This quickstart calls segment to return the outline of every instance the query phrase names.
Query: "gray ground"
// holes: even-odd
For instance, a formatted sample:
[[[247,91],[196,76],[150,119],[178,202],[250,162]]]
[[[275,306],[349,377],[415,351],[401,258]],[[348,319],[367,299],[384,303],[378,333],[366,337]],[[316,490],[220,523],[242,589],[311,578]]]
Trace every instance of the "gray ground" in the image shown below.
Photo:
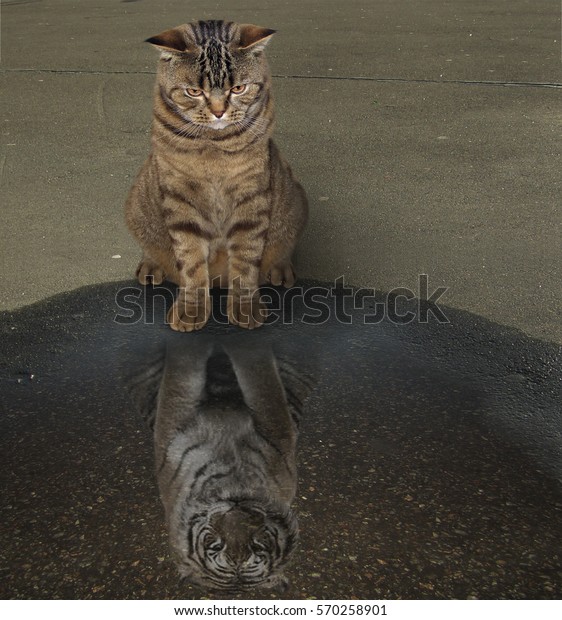
[[[560,369],[561,156],[560,6],[555,2],[443,1],[255,2],[224,4],[103,0],[93,3],[2,1],[0,186],[3,218],[2,231],[2,448],[12,464],[3,474],[0,594],[5,598],[199,597],[208,593],[179,587],[167,553],[164,526],[153,477],[151,434],[133,414],[116,371],[128,350],[160,338],[159,324],[125,329],[113,323],[115,291],[129,284],[139,253],[123,224],[122,201],[147,150],[155,53],[142,39],[190,19],[224,18],[256,23],[279,30],[269,50],[278,110],[277,139],[310,195],[311,220],[298,252],[298,273],[325,282],[344,274],[348,282],[386,292],[406,286],[420,297],[419,274],[429,274],[429,289],[449,287],[441,300],[450,324],[366,325],[357,313],[351,327],[336,323],[266,327],[299,361],[314,353],[318,383],[303,420],[299,454],[301,544],[290,570],[289,598],[521,598],[560,598],[562,592]]]
[[[94,5],[53,0],[22,2],[4,0],[2,7],[2,153],[0,161],[3,214],[3,305],[8,310],[79,286],[129,277],[140,253],[124,227],[121,204],[147,150],[155,53],[142,39],[172,25],[199,18],[223,18],[259,23],[279,30],[268,52],[274,75],[278,112],[277,138],[308,191],[312,208],[311,223],[299,250],[299,273],[327,280],[344,274],[351,283],[387,290],[406,286],[417,292],[419,273],[429,273],[431,285],[449,287],[444,302],[548,340],[562,341],[560,281],[561,219],[560,7],[554,1],[496,1],[403,3],[390,0],[312,3],[261,1],[210,6],[208,2],[161,2],[101,0]]]

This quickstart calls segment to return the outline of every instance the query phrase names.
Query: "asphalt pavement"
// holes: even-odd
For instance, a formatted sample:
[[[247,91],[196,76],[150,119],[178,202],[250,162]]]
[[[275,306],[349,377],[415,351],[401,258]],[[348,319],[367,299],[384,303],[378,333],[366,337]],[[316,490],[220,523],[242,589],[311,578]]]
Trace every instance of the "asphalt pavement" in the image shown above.
[[[122,203],[147,150],[156,54],[143,40],[164,29],[194,19],[222,18],[268,26],[278,31],[268,49],[277,106],[276,139],[308,192],[312,215],[295,257],[299,281],[294,304],[249,338],[270,339],[275,351],[315,384],[303,410],[297,456],[299,484],[295,505],[301,530],[299,546],[286,572],[291,585],[285,594],[255,592],[253,598],[561,598],[562,590],[561,286],[561,135],[560,6],[550,1],[407,2],[355,0],[348,2],[164,2],[101,0],[93,2],[3,0],[1,7],[1,96],[0,193],[2,207],[1,440],[4,461],[0,552],[1,598],[198,598],[218,595],[180,583],[169,553],[154,473],[152,435],[127,394],[124,374],[162,348],[169,331],[163,321],[172,293],[166,289],[141,293],[132,277],[140,252],[124,225]],[[331,288],[339,278],[356,287],[377,289],[376,298],[353,289],[345,316]],[[240,331],[215,320],[205,331],[219,339]],[[139,321],[127,321],[127,308],[140,312]]]
[[[2,1],[1,65],[2,147],[0,161],[3,214],[3,308],[12,309],[79,286],[129,278],[140,254],[123,223],[122,206],[130,184],[148,150],[153,84],[157,53],[142,40],[164,29],[190,20],[217,18],[258,23],[278,30],[268,50],[277,104],[277,139],[310,196],[311,220],[298,252],[299,274],[328,281],[343,275],[353,284],[389,291],[402,286],[418,292],[419,274],[428,274],[432,287],[448,287],[444,302],[549,341],[562,342],[560,267],[561,119],[560,10],[551,0],[505,2],[428,0],[422,3],[360,0],[316,3],[260,1],[217,3],[180,1],[69,3],[63,0],[26,1]]]

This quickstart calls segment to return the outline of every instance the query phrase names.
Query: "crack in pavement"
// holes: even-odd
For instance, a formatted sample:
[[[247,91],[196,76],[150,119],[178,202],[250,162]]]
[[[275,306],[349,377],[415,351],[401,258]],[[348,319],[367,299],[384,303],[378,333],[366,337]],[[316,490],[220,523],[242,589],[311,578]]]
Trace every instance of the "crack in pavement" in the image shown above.
[[[306,79],[352,81],[386,82],[435,84],[454,84],[496,86],[506,87],[511,86],[562,89],[562,83],[550,82],[512,81],[477,80],[455,79],[410,78],[388,77],[348,76],[301,75],[272,74],[272,77],[280,79]],[[156,75],[156,70],[138,70],[134,71],[118,70],[61,69],[54,69],[8,68],[0,69],[0,74],[15,73],[46,73],[80,75]]]

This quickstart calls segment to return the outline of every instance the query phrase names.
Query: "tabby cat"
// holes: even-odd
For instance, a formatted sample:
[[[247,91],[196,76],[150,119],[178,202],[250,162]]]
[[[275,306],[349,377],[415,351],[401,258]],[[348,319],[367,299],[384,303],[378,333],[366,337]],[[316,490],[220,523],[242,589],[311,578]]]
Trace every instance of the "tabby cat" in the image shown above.
[[[126,203],[126,222],[144,251],[137,272],[138,282],[158,284],[166,278],[180,286],[178,296],[166,319],[174,330],[191,331],[205,326],[211,311],[209,286],[218,285],[229,288],[227,313],[230,322],[251,329],[262,324],[268,312],[259,295],[260,282],[291,287],[295,278],[290,258],[307,217],[306,195],[272,140],[274,113],[270,72],[263,52],[274,31],[253,25],[219,21],[201,21],[170,29],[146,40],[161,50],[156,81],[151,150],[131,190]]]
[[[297,379],[297,373],[290,369],[289,389],[285,389],[277,362],[270,347],[264,343],[224,337],[214,341],[205,337],[192,340],[173,340],[169,343],[157,400],[149,396],[147,402],[156,406],[154,433],[158,487],[165,510],[171,547],[182,575],[195,584],[213,589],[238,590],[259,587],[284,587],[282,569],[295,545],[297,534],[297,520],[290,506],[296,490],[295,450],[300,409],[310,387],[305,377]],[[142,375],[154,376],[155,370]]]

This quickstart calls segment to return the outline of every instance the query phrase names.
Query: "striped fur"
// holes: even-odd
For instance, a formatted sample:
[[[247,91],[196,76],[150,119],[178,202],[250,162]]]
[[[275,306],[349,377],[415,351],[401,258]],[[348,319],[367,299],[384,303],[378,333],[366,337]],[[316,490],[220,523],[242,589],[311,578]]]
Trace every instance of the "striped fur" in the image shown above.
[[[165,510],[171,547],[182,575],[195,584],[220,590],[242,590],[252,587],[273,587],[284,583],[283,568],[295,545],[297,537],[297,519],[290,506],[295,494],[297,481],[295,451],[300,410],[310,386],[305,378],[296,380],[292,370],[289,389],[285,390],[275,358],[267,346],[235,339],[221,339],[221,346],[209,339],[197,338],[186,343],[173,340],[168,347],[163,375],[158,394],[154,430],[156,467],[160,494]],[[145,402],[156,402],[150,393]],[[133,395],[137,403],[143,399]]]
[[[219,285],[229,288],[228,316],[232,323],[248,328],[260,326],[266,317],[266,309],[259,299],[259,283],[290,286],[295,282],[291,256],[307,216],[306,195],[272,140],[274,113],[270,74],[263,51],[274,31],[254,26],[218,21],[208,21],[183,25],[148,39],[161,53],[155,90],[151,151],[130,192],[126,205],[126,222],[143,249],[143,257],[136,274],[141,284],[160,283],[165,277],[179,285],[179,294],[168,315],[168,321],[174,330],[190,331],[204,327],[210,312],[209,287]]]

